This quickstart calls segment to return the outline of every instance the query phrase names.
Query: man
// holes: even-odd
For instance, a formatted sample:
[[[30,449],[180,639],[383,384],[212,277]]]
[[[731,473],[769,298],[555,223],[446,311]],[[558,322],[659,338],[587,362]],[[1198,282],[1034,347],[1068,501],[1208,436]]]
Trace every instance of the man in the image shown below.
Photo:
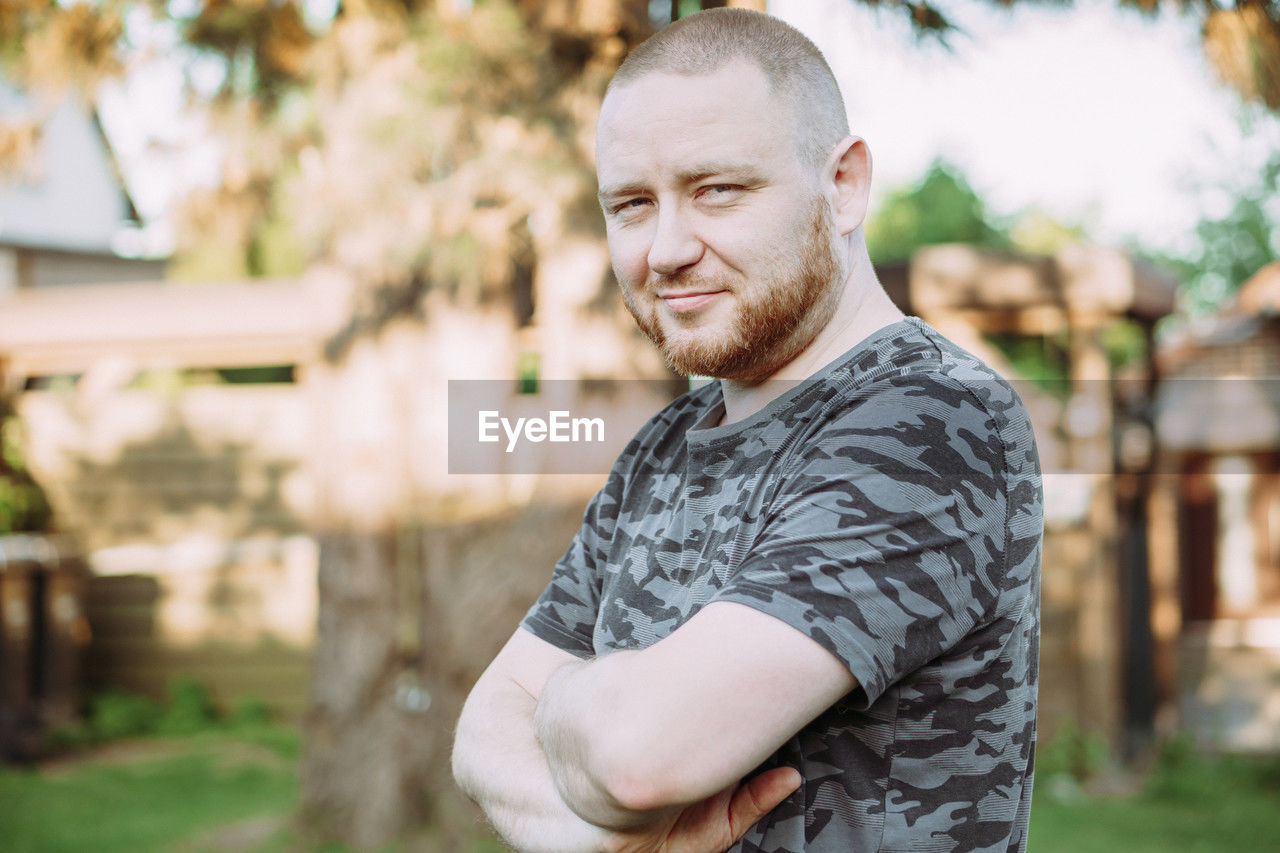
[[[1022,850],[1025,844],[1033,765],[1041,514],[1039,470],[1030,427],[1017,396],[988,368],[891,304],[871,269],[862,232],[871,174],[867,146],[848,132],[838,88],[819,51],[802,35],[765,14],[716,9],[682,20],[656,35],[630,55],[607,91],[597,131],[598,178],[613,266],[630,312],[676,370],[718,377],[657,413],[624,450],[546,590],[473,689],[458,723],[454,775],[508,841],[521,850],[721,851]]]

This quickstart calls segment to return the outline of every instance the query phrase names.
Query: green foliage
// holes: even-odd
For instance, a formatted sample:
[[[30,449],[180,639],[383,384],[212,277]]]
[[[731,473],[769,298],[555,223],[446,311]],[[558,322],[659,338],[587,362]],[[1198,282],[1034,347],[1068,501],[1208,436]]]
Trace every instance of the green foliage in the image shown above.
[[[73,722],[53,728],[46,733],[44,740],[46,749],[54,754],[84,749],[94,744],[97,739],[93,729],[89,724],[81,722]]]
[[[1212,762],[1208,757],[1197,753],[1192,738],[1186,735],[1178,735],[1162,743],[1144,792],[1156,798],[1173,801],[1193,802],[1202,794],[1203,780],[1212,770]]]
[[[1030,254],[1050,255],[1066,245],[1087,240],[1087,228],[1081,223],[1067,223],[1034,206],[1018,213],[1009,230],[1009,236],[1014,249]]]
[[[1067,359],[1064,347],[1057,342],[1042,336],[1030,336],[1007,334],[986,335],[987,341],[1000,351],[1014,368],[1014,376],[1019,379],[1029,380],[1046,391],[1061,396],[1069,392]]]
[[[18,434],[18,424],[15,418],[3,416],[3,408],[0,408],[0,534],[46,530],[50,519],[50,510],[43,492],[27,471]]]
[[[540,370],[540,361],[538,352],[521,352],[518,356],[517,369],[518,394],[534,394],[538,393]]]
[[[292,384],[295,380],[294,369],[293,365],[268,365],[251,367],[223,368],[214,371],[219,382],[227,384]]]
[[[1115,369],[1138,363],[1147,357],[1147,340],[1141,326],[1134,321],[1122,320],[1110,324],[1100,329],[1099,342],[1107,353],[1111,366]]]
[[[1100,736],[1071,727],[1066,727],[1057,733],[1053,740],[1037,745],[1035,773],[1039,782],[1058,775],[1064,775],[1082,783],[1088,781],[1107,766],[1111,760],[1110,753],[1106,743]]]
[[[89,702],[88,725],[94,739],[98,741],[104,741],[154,733],[163,712],[160,706],[149,698],[135,694],[116,690],[109,690],[92,696]]]
[[[1011,241],[1005,228],[991,220],[981,199],[956,167],[942,160],[935,160],[919,183],[912,187],[895,191],[890,194],[867,224],[866,235],[872,260],[879,265],[906,261],[916,249],[928,245],[957,242],[992,248],[1010,248]]]
[[[308,257],[296,234],[293,221],[282,199],[277,198],[268,214],[260,224],[246,250],[246,264],[248,275],[255,277],[298,277],[307,269]]]
[[[170,687],[169,701],[156,726],[157,733],[168,735],[182,735],[193,734],[216,725],[217,717],[208,689],[202,683],[190,678],[178,678]]]
[[[114,689],[94,694],[88,701],[85,723],[60,727],[49,734],[47,744],[52,750],[80,748],[97,743],[131,737],[162,736],[182,736],[226,730],[237,730],[246,736],[275,729],[269,705],[260,698],[248,696],[239,697],[225,718],[220,716],[207,687],[193,678],[186,677],[175,680],[170,686],[168,700],[162,704],[142,695]],[[283,749],[296,751],[296,747],[277,745]]]
[[[259,697],[243,696],[236,701],[227,717],[227,724],[234,728],[245,728],[269,725],[272,721],[272,716],[270,708],[267,702]]]
[[[1246,280],[1266,264],[1280,257],[1280,151],[1273,154],[1253,183],[1231,193],[1234,199],[1231,208],[1222,216],[1203,218],[1196,227],[1197,247],[1183,257],[1166,257],[1156,259],[1179,277],[1183,283],[1187,310],[1193,314],[1202,314],[1213,310],[1229,300]]]

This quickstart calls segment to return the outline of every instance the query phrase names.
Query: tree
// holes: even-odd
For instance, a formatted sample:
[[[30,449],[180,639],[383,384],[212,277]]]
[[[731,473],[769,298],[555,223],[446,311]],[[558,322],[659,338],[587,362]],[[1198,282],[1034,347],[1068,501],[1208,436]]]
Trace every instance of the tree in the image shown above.
[[[1224,215],[1204,217],[1196,226],[1197,246],[1187,255],[1175,258],[1163,257],[1163,263],[1171,268],[1183,283],[1183,292],[1188,312],[1198,314],[1211,311],[1230,299],[1246,280],[1266,264],[1280,257],[1280,151],[1270,157],[1253,183],[1234,192],[1231,207]]]
[[[49,507],[43,492],[28,473],[17,434],[18,422],[13,418],[4,398],[0,398],[0,535],[16,532],[30,532],[46,530],[49,520]]]
[[[876,264],[902,263],[918,248],[933,244],[959,242],[992,248],[1008,248],[1011,243],[1005,230],[991,221],[983,202],[956,167],[936,159],[916,185],[890,193],[866,227],[866,233],[870,254]]]

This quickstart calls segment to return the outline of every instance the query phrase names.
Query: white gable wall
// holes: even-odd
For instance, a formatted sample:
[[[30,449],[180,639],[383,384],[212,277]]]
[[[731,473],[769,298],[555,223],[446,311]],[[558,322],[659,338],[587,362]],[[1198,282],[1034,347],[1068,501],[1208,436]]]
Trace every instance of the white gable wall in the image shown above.
[[[127,216],[126,199],[115,176],[102,138],[87,109],[70,96],[63,101],[44,126],[34,178],[0,186],[0,243],[89,251],[109,252],[112,237],[121,227]],[[13,116],[27,112],[29,100],[0,83],[0,116]]]

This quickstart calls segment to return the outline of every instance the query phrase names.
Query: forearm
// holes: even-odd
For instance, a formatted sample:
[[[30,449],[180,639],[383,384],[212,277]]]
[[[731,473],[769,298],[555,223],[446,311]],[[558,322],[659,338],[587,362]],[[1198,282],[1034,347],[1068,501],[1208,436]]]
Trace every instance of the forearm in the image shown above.
[[[516,685],[472,693],[459,719],[453,755],[453,772],[459,787],[481,807],[495,829],[513,847],[526,853],[594,853],[607,848],[608,833],[582,819],[567,806],[557,790],[546,759],[536,737],[534,727],[535,700]]]
[[[622,748],[628,736],[622,710],[610,700],[622,692],[619,679],[626,679],[626,658],[635,652],[617,652],[587,663],[572,663],[558,669],[545,683],[534,719],[537,736],[558,791],[570,809],[592,823],[617,830],[629,830],[651,823],[682,804],[655,800],[656,789],[645,768]]]

